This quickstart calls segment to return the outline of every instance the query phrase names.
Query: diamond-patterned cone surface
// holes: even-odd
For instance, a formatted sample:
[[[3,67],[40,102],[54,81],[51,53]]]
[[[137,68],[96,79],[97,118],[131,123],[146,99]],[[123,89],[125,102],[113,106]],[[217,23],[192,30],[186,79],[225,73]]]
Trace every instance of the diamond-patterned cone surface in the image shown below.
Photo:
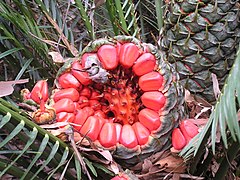
[[[240,10],[238,1],[224,0],[218,0],[214,1],[206,0],[191,0],[175,1],[171,0],[167,5],[166,13],[164,19],[164,25],[162,37],[160,43],[162,49],[166,54],[166,59],[171,63],[175,65],[177,71],[180,75],[181,82],[184,86],[187,89],[194,94],[201,96],[208,101],[212,103],[215,101],[213,90],[211,74],[215,73],[218,79],[220,87],[222,87],[229,71],[235,59],[235,55],[240,41]]]
[[[54,103],[52,106],[56,109],[57,115],[57,121],[68,121],[74,123],[74,130],[91,139],[98,147],[109,149],[113,154],[116,160],[128,167],[135,164],[154,153],[168,147],[171,142],[170,139],[173,128],[177,126],[179,121],[183,115],[183,108],[184,92],[178,81],[179,77],[175,71],[169,63],[163,60],[156,47],[150,44],[143,43],[133,37],[127,36],[117,36],[111,39],[99,39],[89,43],[80,56],[79,60],[68,62],[59,70],[56,81],[57,88],[52,96]],[[74,98],[70,96],[73,94]]]

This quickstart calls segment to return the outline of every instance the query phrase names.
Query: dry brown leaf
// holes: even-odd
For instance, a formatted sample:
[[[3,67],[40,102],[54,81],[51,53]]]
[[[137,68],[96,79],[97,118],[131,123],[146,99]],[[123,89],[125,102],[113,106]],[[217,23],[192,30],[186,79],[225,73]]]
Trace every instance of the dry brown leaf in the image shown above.
[[[76,132],[74,132],[74,140],[78,146],[78,144],[80,144],[84,146],[90,146],[90,144],[89,140],[84,137],[81,136],[80,133]]]
[[[107,167],[107,168],[115,174],[118,174],[120,171],[116,162],[114,162],[114,161],[110,163]]]
[[[185,172],[187,167],[186,166],[183,159],[181,157],[172,155],[171,153],[170,155],[164,158],[159,160],[159,161],[154,164],[155,165],[160,165],[160,167],[164,167],[166,168],[165,171],[168,172],[183,173]]]
[[[209,107],[202,107],[202,110],[201,108],[200,112],[197,113],[195,117],[195,119],[197,119],[203,115],[205,113],[210,110],[212,109]]]
[[[196,96],[192,94],[187,90],[185,90],[185,101],[188,107],[189,113],[189,118],[195,118],[193,119],[204,118],[208,118],[213,107],[212,105],[200,97]]]
[[[215,175],[219,168],[220,164],[218,164],[216,160],[213,159],[213,162],[211,163],[213,163],[210,168],[212,173],[213,177],[215,177]]]
[[[146,173],[150,171],[149,170],[153,165],[151,161],[147,159],[144,159],[144,161],[142,167],[142,173]]]
[[[151,162],[152,164],[156,163],[158,160],[162,158],[167,156],[169,152],[163,151],[159,151],[161,152],[158,152],[152,155],[145,159],[146,160],[152,161]],[[142,171],[143,167],[144,161],[142,161],[140,162],[133,167],[131,167],[131,170],[136,171]]]
[[[99,7],[105,3],[107,1],[105,0],[94,0],[94,6],[90,9],[95,9]]]
[[[219,99],[218,98],[221,93],[219,86],[218,80],[216,74],[212,73],[211,76],[212,76],[213,86],[213,90],[215,98],[215,99]]]
[[[22,80],[10,81],[0,81],[0,97],[2,97],[7,96],[12,94],[14,90],[13,86],[16,84],[21,84],[26,83],[30,80],[26,79],[20,79]]]
[[[189,90],[185,89],[185,102],[188,103],[195,101],[194,98],[191,94]]]
[[[52,57],[54,63],[64,63],[65,61],[63,57],[59,52],[53,52],[55,51],[47,53]]]
[[[56,48],[58,46],[66,48],[66,46],[64,46],[64,45],[54,41],[50,40],[42,39],[38,37],[30,32],[29,33],[30,35],[39,40],[47,44]]]
[[[107,150],[98,149],[94,149],[82,147],[78,147],[79,149],[89,157],[89,159],[105,164],[110,164],[113,160],[111,153]]]
[[[174,173],[172,179],[173,180],[180,180],[180,174],[178,173]]]
[[[68,125],[70,123],[66,122],[55,122],[57,123],[48,124],[40,125],[41,128],[48,129],[52,129],[57,128]]]

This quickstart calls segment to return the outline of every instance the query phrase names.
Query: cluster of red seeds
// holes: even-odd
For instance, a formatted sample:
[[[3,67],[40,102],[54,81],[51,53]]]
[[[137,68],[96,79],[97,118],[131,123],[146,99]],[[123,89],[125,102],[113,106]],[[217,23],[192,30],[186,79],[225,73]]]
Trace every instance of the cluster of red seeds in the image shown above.
[[[198,126],[197,126],[190,120],[186,119],[186,120],[181,121],[179,127],[174,129],[172,135],[172,143],[173,147],[177,150],[181,150],[182,149],[188,144],[190,140],[198,134],[199,130]]]
[[[157,130],[161,125],[160,117],[159,113],[166,103],[166,99],[164,95],[161,91],[164,81],[163,77],[156,69],[156,59],[154,55],[139,48],[136,44],[129,42],[123,44],[119,43],[113,44],[105,44],[99,47],[96,52],[83,54],[80,61],[73,62],[70,67],[65,70],[57,79],[59,88],[53,95],[54,103],[52,107],[56,110],[56,121],[67,121],[75,124],[74,129],[83,135],[87,135],[92,141],[98,141],[102,146],[107,148],[115,146],[118,142],[128,148],[133,148],[139,145],[143,145],[147,143],[152,131]],[[102,82],[102,76],[107,76],[107,80]],[[89,66],[90,60],[97,61]],[[98,74],[102,70],[103,74]],[[98,72],[93,75],[94,71]]]
[[[101,45],[93,51],[84,53],[79,61],[69,62],[64,65],[57,77],[57,89],[54,90],[51,96],[52,101],[48,100],[47,86],[47,82],[43,80],[38,82],[33,89],[29,97],[41,106],[37,117],[40,124],[45,122],[41,116],[46,110],[45,106],[49,101],[51,107],[55,110],[56,116],[55,120],[58,122],[71,122],[76,132],[87,136],[92,140],[106,148],[114,147],[118,144],[122,144],[124,147],[131,148],[147,144],[151,135],[161,129],[161,112],[163,112],[168,100],[162,89],[164,88],[165,80],[164,76],[160,73],[155,55],[146,48],[131,42],[116,42]]]
[[[46,123],[50,121],[67,122],[71,124],[75,131],[89,138],[95,143],[105,148],[113,149],[115,158],[130,160],[126,164],[130,165],[138,162],[142,155],[143,158],[163,148],[168,142],[168,137],[178,120],[182,117],[183,91],[181,87],[178,83],[177,75],[172,68],[167,62],[161,60],[156,48],[149,44],[142,44],[137,40],[131,37],[127,41],[125,37],[116,37],[116,39],[108,40],[96,40],[86,47],[79,60],[71,61],[66,62],[59,71],[56,78],[56,87],[49,98],[47,81],[43,80],[37,82],[32,91],[23,91],[23,95],[26,100],[31,100],[40,105],[40,109],[33,113],[33,119],[40,124]],[[180,123],[180,127],[174,129],[172,136],[172,143],[175,149],[180,150],[198,133],[198,127],[187,120]]]

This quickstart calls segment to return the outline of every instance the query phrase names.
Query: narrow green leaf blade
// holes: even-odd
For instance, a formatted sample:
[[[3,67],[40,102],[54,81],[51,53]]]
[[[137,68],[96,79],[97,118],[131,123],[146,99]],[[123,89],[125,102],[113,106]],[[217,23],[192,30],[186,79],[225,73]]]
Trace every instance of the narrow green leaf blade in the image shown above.
[[[24,174],[21,178],[21,180],[23,180],[30,171],[31,169],[37,161],[37,159],[38,161],[44,151],[46,147],[48,142],[49,142],[49,136],[47,135],[45,135],[39,147],[39,149],[36,155],[33,159],[30,164],[26,170]]]
[[[76,155],[74,155],[75,166],[77,174],[77,179],[80,180],[81,180],[81,166],[79,161]]]
[[[52,150],[48,157],[44,162],[41,167],[40,166],[38,170],[31,179],[32,180],[45,168],[54,157],[58,150],[59,146],[59,141],[56,141],[53,147],[52,146]]]
[[[11,118],[11,115],[8,111],[7,114],[3,117],[2,118],[0,122],[0,129],[7,123],[9,122]]]
[[[2,147],[15,137],[23,128],[25,124],[24,120],[23,122],[22,120],[11,133],[0,143],[0,149]]]
[[[38,132],[36,128],[33,128],[33,132],[32,130],[31,133],[29,135],[29,139],[27,143],[20,154],[3,170],[0,175],[0,177],[4,175],[11,166],[13,166],[16,161],[20,158],[21,158],[23,154],[27,151],[31,144],[34,143],[35,138],[36,140],[37,134]]]
[[[24,49],[22,48],[12,48],[14,49],[10,49],[0,54],[0,59],[1,59],[5,57],[18,51]]]
[[[55,172],[57,172],[58,169],[65,164],[69,154],[69,149],[67,146],[64,151],[60,162],[59,161],[59,165],[53,169],[51,174],[49,175],[48,179],[49,179],[53,176]]]
[[[95,177],[97,177],[97,173],[92,163],[92,161],[91,163],[88,159],[84,158],[84,160],[86,164],[89,168]]]

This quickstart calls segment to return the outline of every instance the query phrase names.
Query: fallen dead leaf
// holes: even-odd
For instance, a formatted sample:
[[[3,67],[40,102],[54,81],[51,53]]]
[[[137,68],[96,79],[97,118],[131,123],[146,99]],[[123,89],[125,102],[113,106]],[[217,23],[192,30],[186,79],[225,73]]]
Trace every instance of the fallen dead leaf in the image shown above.
[[[89,140],[84,137],[79,134],[81,133],[75,132],[74,133],[74,140],[77,145],[79,144],[85,146],[90,146],[90,144]]]
[[[65,126],[69,124],[68,122],[55,122],[57,123],[47,124],[41,125],[39,126],[45,129],[52,129],[61,127]]]
[[[159,161],[154,164],[155,165],[160,165],[160,167],[164,167],[166,168],[165,171],[168,172],[183,173],[185,172],[187,167],[186,168],[186,164],[185,164],[183,159],[181,157],[172,155],[171,153],[170,155],[164,158],[159,160]]]
[[[168,152],[164,151],[159,151],[161,152],[158,152],[152,155],[145,159],[145,161],[147,160],[151,161],[152,164],[156,163],[156,162],[162,158],[167,156]],[[133,167],[131,167],[131,170],[136,171],[142,171],[143,167],[144,161],[142,161],[140,162]]]
[[[64,63],[65,61],[62,55],[58,52],[49,52],[48,54],[52,57],[53,61],[53,62],[58,63]]]
[[[111,153],[107,150],[97,149],[87,148],[80,146],[79,145],[79,150],[87,156],[89,157],[89,159],[105,164],[110,164],[113,160]]]
[[[116,162],[112,161],[114,162],[112,162],[107,166],[106,167],[115,174],[118,174],[119,172],[119,168]]]
[[[185,101],[188,108],[189,119],[190,118],[195,118],[193,119],[203,118],[207,119],[209,116],[213,107],[212,105],[200,97],[192,94],[187,90],[185,88]]]
[[[172,180],[180,180],[180,174],[178,173],[174,173],[172,177]]]
[[[216,160],[213,159],[213,162],[211,163],[213,163],[210,167],[213,177],[215,177],[215,175],[217,171],[219,168],[220,164],[218,164]]]
[[[213,84],[213,90],[215,98],[215,99],[219,99],[218,98],[221,93],[219,86],[218,80],[216,74],[212,73],[211,75]]]
[[[142,167],[142,173],[147,173],[152,166],[153,166],[152,162],[148,159],[144,159],[144,161]]]
[[[105,3],[107,1],[105,0],[94,0],[94,6],[90,9],[95,9],[99,7]]]
[[[10,81],[0,81],[0,97],[2,97],[7,96],[12,94],[14,90],[13,86],[16,84],[23,84],[29,82],[29,80],[27,79],[20,79],[22,80]]]
[[[191,94],[189,90],[185,89],[185,102],[187,102],[187,103],[195,101],[193,96]]]

